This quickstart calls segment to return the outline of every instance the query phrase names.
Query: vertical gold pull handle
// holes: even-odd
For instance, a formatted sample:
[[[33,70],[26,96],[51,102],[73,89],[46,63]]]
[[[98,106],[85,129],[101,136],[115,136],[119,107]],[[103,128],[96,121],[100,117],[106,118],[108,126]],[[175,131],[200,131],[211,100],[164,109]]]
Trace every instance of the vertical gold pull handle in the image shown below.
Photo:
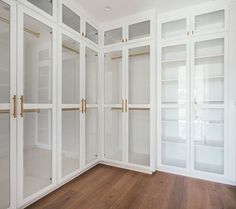
[[[124,101],[122,98],[122,112],[125,112]]]
[[[87,110],[87,101],[88,100],[84,99],[84,111],[86,114]]]
[[[16,99],[16,95],[14,95],[13,98],[13,117],[16,118],[17,116],[17,112]]]
[[[125,103],[125,112],[128,112],[128,102],[126,98]]]
[[[83,114],[84,110],[84,103],[82,98],[81,103],[81,111]]]
[[[21,111],[20,116],[23,117],[24,115],[24,97],[22,96],[20,97]]]

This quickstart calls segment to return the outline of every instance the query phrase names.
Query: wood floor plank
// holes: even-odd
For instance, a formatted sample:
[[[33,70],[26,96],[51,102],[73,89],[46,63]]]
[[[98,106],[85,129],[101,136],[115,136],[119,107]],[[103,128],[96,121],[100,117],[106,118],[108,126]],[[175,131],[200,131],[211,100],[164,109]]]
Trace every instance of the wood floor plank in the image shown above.
[[[162,172],[157,172],[152,175],[145,174],[102,165],[99,165],[73,180],[57,190],[38,201],[32,205],[27,207],[29,209],[236,209],[236,187],[207,181],[175,175]]]

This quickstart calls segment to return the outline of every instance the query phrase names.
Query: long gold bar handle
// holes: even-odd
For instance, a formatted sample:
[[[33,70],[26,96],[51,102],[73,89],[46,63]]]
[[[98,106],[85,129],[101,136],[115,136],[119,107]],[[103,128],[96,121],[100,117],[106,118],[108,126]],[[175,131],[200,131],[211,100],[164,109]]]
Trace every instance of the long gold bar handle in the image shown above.
[[[122,112],[125,112],[124,101],[122,98]]]
[[[23,119],[24,113],[24,97],[22,96],[21,95],[20,100],[21,110],[20,115]]]
[[[13,98],[13,117],[16,118],[17,116],[17,108],[16,101],[17,103],[16,99],[16,95],[14,95]]]
[[[128,102],[126,98],[125,103],[125,112],[128,112]]]
[[[84,111],[86,114],[87,110],[87,101],[88,100],[84,99]]]

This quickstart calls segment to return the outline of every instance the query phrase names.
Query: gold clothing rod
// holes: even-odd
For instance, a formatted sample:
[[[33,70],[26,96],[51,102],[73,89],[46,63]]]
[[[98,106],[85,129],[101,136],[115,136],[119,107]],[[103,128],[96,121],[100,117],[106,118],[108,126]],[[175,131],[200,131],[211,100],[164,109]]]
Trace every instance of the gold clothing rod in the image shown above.
[[[10,110],[0,110],[0,114],[6,114],[10,113]]]
[[[79,111],[81,109],[79,108],[62,108],[62,111]]]
[[[129,54],[129,57],[133,57],[145,55],[149,55],[151,53],[149,52],[139,52],[141,53],[137,53]],[[121,56],[116,56],[112,57],[112,60],[120,59],[123,57]]]

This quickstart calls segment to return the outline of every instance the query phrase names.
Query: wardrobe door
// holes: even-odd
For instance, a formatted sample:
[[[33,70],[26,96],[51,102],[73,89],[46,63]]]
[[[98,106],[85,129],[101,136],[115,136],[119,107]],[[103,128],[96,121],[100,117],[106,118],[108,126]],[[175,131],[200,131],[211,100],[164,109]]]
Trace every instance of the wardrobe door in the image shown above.
[[[211,38],[193,41],[193,68],[192,86],[194,94],[192,100],[192,109],[193,113],[192,128],[193,150],[194,156],[194,168],[195,170],[219,174],[224,174],[225,144],[225,127],[224,123],[225,119],[225,85],[226,79],[227,77],[225,67],[225,40],[224,36],[214,36]]]
[[[123,123],[124,117],[122,113],[124,111],[123,107],[124,103],[123,99],[124,82],[123,75],[124,77],[123,70],[123,54],[121,50],[106,52],[104,56],[104,95],[105,99],[104,103],[104,158],[117,161],[122,161],[124,152],[123,148],[124,144],[123,142],[124,122]]]
[[[53,47],[55,44],[55,35],[53,26],[49,24],[47,20],[28,10],[19,6],[18,27],[19,36],[18,45],[18,94],[20,97],[20,106],[19,104],[20,118],[18,124],[18,168],[19,204],[23,204],[27,201],[50,188],[49,186],[55,183],[55,157],[55,143],[54,139],[55,135],[55,118],[56,108],[54,86],[55,75],[54,71],[55,55]]]
[[[80,93],[81,89],[80,80],[80,65],[81,61],[80,56],[80,43],[69,37],[63,34],[62,36],[61,49],[62,54],[61,65],[61,74],[60,78],[62,87],[60,97],[61,123],[60,133],[61,139],[61,150],[60,148],[61,156],[61,168],[60,172],[62,178],[76,171],[80,168],[80,114]]]
[[[16,101],[15,82],[16,84],[15,75],[15,59],[14,61],[15,53],[15,43],[13,35],[15,35],[15,5],[8,1],[4,1],[0,0],[0,12],[1,16],[0,21],[0,53],[1,51],[0,61],[1,65],[0,66],[0,209],[14,208],[14,200],[16,188],[14,184],[16,162],[15,161],[16,155],[15,157],[16,131]]]
[[[127,86],[128,93],[127,91],[128,98],[125,102],[125,108],[128,113],[128,161],[129,163],[141,165],[149,167],[150,165],[150,73],[151,69],[150,56],[150,46],[149,45],[143,46],[128,49],[128,57]]]
[[[85,47],[85,96],[83,108],[84,109],[83,111],[85,115],[85,163],[88,164],[94,161],[98,158],[98,52],[94,49],[88,48],[90,47]]]
[[[189,69],[189,62],[188,58],[189,50],[189,44],[183,40],[172,45],[164,45],[161,49],[161,109],[161,116],[160,120],[161,126],[161,164],[167,166],[173,166],[179,168],[187,168],[188,164],[188,156],[189,148],[188,150],[189,140],[189,116],[188,112],[189,88],[189,78],[190,74]]]

